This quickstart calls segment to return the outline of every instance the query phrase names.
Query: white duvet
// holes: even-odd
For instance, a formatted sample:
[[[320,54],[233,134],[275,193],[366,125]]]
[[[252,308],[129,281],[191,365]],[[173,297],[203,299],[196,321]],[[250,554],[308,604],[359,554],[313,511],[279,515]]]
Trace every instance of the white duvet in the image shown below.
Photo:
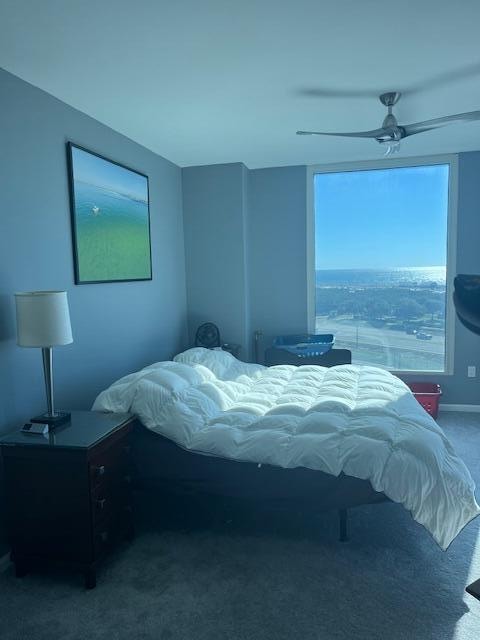
[[[415,520],[425,526],[444,550],[468,522],[480,512],[474,496],[474,484],[469,472],[438,425],[421,407],[403,382],[388,372],[377,368],[350,365],[327,368],[316,366],[279,366],[271,367],[242,363],[226,352],[195,348],[178,355],[173,362],[160,362],[121,379],[99,395],[92,410],[134,413],[147,428],[172,440],[185,449],[237,460],[265,463],[282,467],[306,467],[338,476],[341,472],[370,482],[372,487],[408,509]]]

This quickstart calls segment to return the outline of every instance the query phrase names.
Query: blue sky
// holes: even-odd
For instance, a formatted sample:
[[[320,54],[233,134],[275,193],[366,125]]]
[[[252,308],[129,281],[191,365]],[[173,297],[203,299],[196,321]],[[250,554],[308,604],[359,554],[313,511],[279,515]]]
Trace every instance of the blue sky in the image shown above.
[[[388,169],[317,174],[314,179],[316,244],[316,269],[327,269],[386,268],[416,266],[438,266],[446,264],[446,245],[448,198],[448,164]]]
[[[148,200],[147,193],[147,181],[145,177],[104,160],[96,156],[72,146],[74,173],[75,178],[84,182],[106,188],[119,193],[131,195],[137,199]]]

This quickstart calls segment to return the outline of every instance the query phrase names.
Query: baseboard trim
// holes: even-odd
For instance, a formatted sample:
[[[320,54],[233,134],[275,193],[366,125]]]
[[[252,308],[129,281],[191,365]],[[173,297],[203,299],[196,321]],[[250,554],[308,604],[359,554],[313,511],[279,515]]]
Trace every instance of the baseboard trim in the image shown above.
[[[4,555],[0,557],[0,572],[3,572],[9,565],[11,561],[10,558],[10,554],[9,552]]]
[[[480,413],[480,405],[466,404],[446,404],[440,403],[439,407],[440,411],[451,412],[461,412],[476,413]]]

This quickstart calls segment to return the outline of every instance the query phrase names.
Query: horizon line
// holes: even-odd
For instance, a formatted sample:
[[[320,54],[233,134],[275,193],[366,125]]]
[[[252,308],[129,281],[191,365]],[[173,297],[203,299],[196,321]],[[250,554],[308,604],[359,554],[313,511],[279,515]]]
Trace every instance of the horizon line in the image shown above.
[[[434,269],[446,268],[446,265],[430,265],[426,266],[394,266],[372,267],[347,267],[349,268],[336,267],[320,268],[316,266],[315,269],[317,271],[344,271],[373,270],[371,271],[380,270],[393,270]]]

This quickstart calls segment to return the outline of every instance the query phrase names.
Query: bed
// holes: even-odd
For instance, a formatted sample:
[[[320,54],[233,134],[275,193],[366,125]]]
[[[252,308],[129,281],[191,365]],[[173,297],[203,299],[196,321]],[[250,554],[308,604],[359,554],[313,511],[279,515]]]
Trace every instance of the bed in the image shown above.
[[[195,348],[176,356],[174,361],[157,363],[121,379],[99,395],[92,410],[134,413],[143,426],[134,446],[143,481],[156,481],[208,492],[249,495],[268,501],[278,499],[307,500],[317,509],[340,508],[343,533],[346,507],[388,499],[401,504],[428,530],[442,549],[446,549],[463,527],[479,513],[472,478],[441,429],[421,407],[403,382],[388,372],[378,368],[347,365],[332,367],[283,365],[270,367],[240,362],[227,352]]]

